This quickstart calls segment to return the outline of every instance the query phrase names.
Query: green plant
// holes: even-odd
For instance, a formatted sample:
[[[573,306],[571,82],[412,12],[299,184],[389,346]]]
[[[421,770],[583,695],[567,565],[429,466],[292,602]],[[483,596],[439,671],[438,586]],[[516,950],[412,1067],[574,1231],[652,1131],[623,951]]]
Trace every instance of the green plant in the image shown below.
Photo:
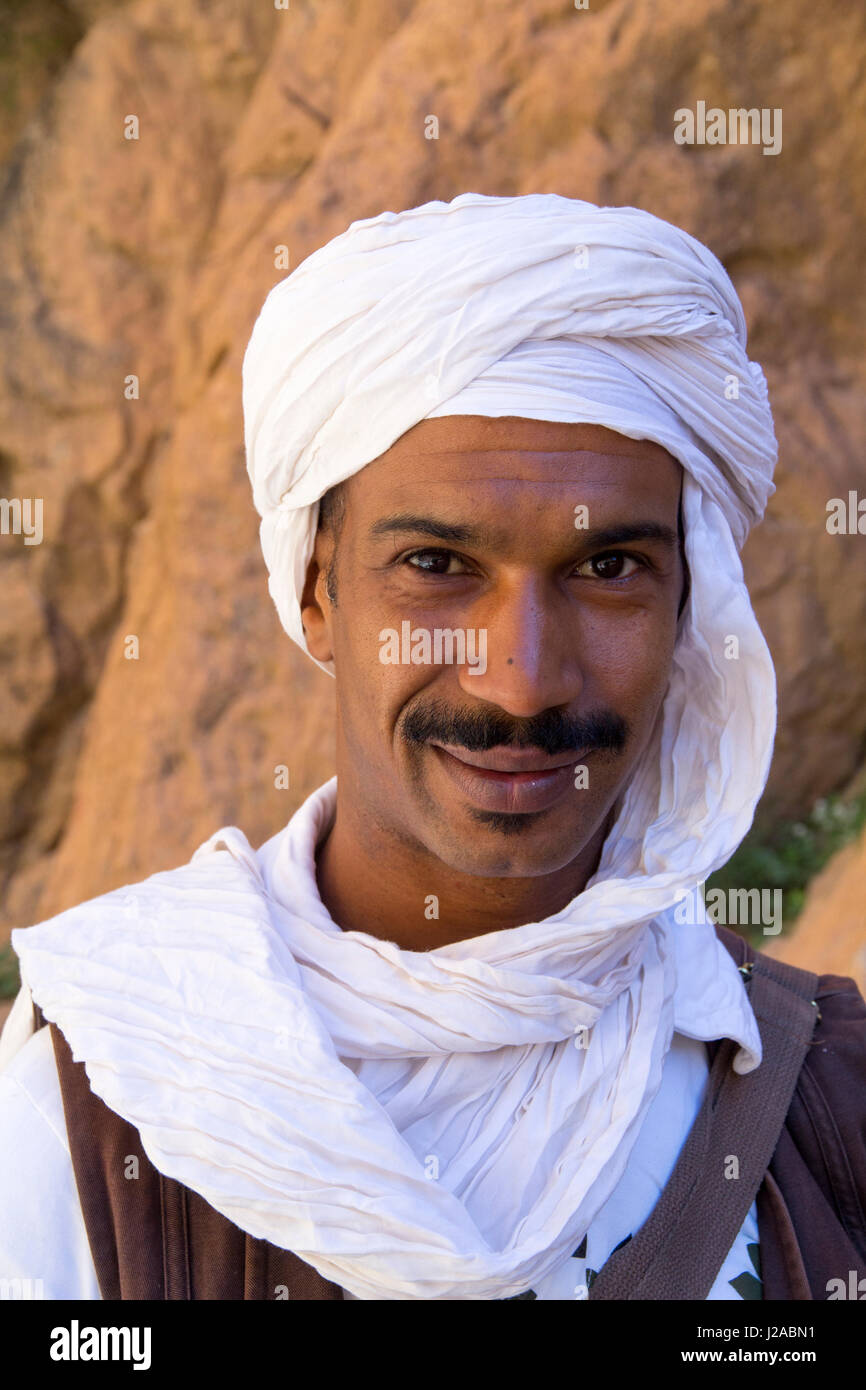
[[[857,836],[866,823],[866,792],[854,798],[845,799],[837,795],[817,800],[805,821],[784,821],[768,834],[751,831],[727,864],[708,879],[706,889],[718,888],[725,892],[735,888],[782,889],[784,906],[784,931],[789,930],[802,908],[809,883],[835,854]],[[760,928],[745,928],[744,932],[758,947],[764,940]]]
[[[20,987],[20,978],[18,964],[18,959],[10,944],[0,947],[0,999],[14,998]]]

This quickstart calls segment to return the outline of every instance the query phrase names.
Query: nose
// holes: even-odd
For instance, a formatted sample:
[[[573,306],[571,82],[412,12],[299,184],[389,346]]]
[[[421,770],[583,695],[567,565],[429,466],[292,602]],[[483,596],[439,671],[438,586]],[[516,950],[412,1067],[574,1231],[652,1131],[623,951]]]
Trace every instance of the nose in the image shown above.
[[[464,665],[459,668],[459,683],[464,692],[495,705],[516,717],[531,717],[549,709],[574,703],[581,693],[583,682],[574,627],[565,619],[561,596],[539,576],[525,576],[499,584],[494,592],[489,592],[473,606],[472,617],[482,652],[486,641],[486,667]]]

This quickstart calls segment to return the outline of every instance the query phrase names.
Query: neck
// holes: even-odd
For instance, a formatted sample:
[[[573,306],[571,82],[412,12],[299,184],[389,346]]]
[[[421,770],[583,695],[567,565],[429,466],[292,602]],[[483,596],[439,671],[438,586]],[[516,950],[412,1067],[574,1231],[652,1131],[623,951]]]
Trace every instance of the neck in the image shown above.
[[[344,930],[356,930],[394,943],[402,949],[424,952],[447,944],[541,920],[563,909],[582,890],[596,869],[613,812],[575,859],[551,874],[526,878],[499,877],[486,878],[460,873],[422,849],[396,839],[361,812],[356,814],[339,799],[339,777],[336,816],[331,831],[316,851],[316,875],[319,894],[332,919]]]

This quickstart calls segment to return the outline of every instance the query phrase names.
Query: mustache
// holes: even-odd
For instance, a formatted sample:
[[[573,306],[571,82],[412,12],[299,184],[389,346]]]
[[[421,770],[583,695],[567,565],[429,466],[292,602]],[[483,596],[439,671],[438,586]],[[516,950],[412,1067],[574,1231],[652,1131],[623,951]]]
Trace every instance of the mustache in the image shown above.
[[[407,742],[419,745],[435,740],[472,751],[487,751],[497,746],[508,745],[518,748],[539,748],[548,756],[601,749],[619,752],[624,748],[630,732],[627,722],[611,710],[594,711],[582,717],[569,715],[555,707],[528,718],[513,718],[500,710],[479,708],[468,711],[452,710],[438,702],[426,707],[410,709],[402,721],[401,734]]]

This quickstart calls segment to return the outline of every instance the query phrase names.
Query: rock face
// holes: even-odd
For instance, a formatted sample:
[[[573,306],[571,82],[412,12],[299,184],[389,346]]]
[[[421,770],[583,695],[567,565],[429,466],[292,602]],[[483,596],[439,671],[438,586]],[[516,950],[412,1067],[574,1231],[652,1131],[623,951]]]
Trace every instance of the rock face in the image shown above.
[[[811,883],[806,901],[790,936],[784,935],[760,949],[793,965],[821,974],[835,974],[854,978],[861,992],[866,996],[866,833],[860,839],[841,850]]]
[[[780,677],[778,752],[762,814],[796,813],[848,780],[862,759],[866,729],[866,538],[826,533],[826,500],[865,488],[863,369],[864,88],[859,80],[866,38],[859,7],[830,0],[818,26],[807,0],[636,4],[595,0],[586,12],[555,0],[466,5],[453,0],[295,0],[284,10],[258,0],[133,0],[72,6],[80,32],[41,105],[9,154],[0,228],[0,353],[5,387],[0,415],[0,496],[44,499],[43,544],[1,535],[0,846],[5,928],[33,921],[123,882],[180,863],[219,825],[237,823],[259,844],[333,768],[333,684],[285,639],[269,601],[243,459],[239,369],[250,329],[268,288],[284,275],[278,248],[287,247],[290,269],[353,220],[470,190],[494,194],[547,192],[647,208],[705,239],[729,268],[750,321],[750,350],[767,372],[782,447],[777,492],[745,555],[746,574]],[[676,108],[707,106],[782,108],[782,152],[767,156],[758,145],[681,146],[672,140]],[[276,766],[289,768],[289,790],[275,787]]]

